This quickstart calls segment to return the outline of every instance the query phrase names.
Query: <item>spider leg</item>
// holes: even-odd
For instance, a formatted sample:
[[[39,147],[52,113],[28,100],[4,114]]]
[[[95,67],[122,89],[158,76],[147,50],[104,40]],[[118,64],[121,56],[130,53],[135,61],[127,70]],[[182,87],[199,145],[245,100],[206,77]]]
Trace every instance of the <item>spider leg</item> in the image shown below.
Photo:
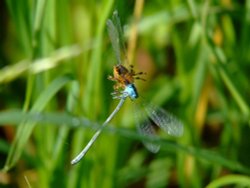
[[[136,72],[138,73],[134,73],[134,75],[146,75],[146,73],[144,72]]]
[[[139,72],[135,73],[134,71],[133,75],[134,79],[145,81],[147,81],[145,79],[141,77],[141,75],[145,75],[147,74],[143,72]]]
[[[139,77],[134,77],[134,79],[145,81],[146,81],[146,79]]]
[[[114,77],[110,75],[106,78],[109,80],[113,81],[117,81],[118,80]]]

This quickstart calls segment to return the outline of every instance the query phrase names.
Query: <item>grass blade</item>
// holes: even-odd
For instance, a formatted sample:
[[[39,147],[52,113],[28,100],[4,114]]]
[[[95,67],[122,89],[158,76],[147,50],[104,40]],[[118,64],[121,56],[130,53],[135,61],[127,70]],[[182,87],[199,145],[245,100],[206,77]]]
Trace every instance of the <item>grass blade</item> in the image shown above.
[[[34,122],[31,123],[24,120],[21,123],[18,127],[16,134],[5,164],[4,169],[6,171],[13,167],[20,157],[23,150],[27,141],[29,138],[36,123]],[[48,103],[62,87],[70,81],[72,80],[72,77],[68,75],[65,75],[54,80],[40,95],[34,104],[30,111],[33,112],[41,112],[45,107]]]

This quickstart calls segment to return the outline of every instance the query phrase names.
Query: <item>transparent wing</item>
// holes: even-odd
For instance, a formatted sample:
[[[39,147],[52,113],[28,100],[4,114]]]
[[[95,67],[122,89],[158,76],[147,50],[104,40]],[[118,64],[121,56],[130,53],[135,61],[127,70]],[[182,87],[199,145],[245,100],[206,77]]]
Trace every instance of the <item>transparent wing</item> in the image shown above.
[[[147,113],[152,120],[157,125],[166,132],[170,135],[178,137],[183,135],[183,126],[182,122],[178,120],[175,116],[167,112],[161,108],[153,105],[145,105],[145,109]]]
[[[126,63],[127,63],[127,54],[125,45],[124,40],[124,36],[120,21],[120,19],[117,11],[114,11],[112,18],[112,20],[108,19],[107,24],[107,28],[110,40],[111,40],[112,46],[116,56],[117,60],[119,64]]]
[[[139,133],[140,134],[144,136],[152,137],[156,137],[156,131],[153,125],[153,124],[152,120],[151,122],[145,111],[141,109],[137,106],[135,114],[135,117],[137,129]],[[160,149],[160,145],[153,143],[149,141],[142,141],[142,142],[147,149],[153,153],[157,153]]]
[[[116,11],[113,12],[113,20],[119,34],[119,42],[121,43],[119,43],[122,54],[121,54],[126,61],[127,58],[127,52],[125,44],[124,35],[124,34],[121,24],[120,20],[117,9]]]
[[[107,22],[107,28],[110,40],[111,40],[112,46],[116,56],[116,58],[119,64],[123,63],[121,61],[121,56],[119,42],[119,34],[112,21],[109,19]]]

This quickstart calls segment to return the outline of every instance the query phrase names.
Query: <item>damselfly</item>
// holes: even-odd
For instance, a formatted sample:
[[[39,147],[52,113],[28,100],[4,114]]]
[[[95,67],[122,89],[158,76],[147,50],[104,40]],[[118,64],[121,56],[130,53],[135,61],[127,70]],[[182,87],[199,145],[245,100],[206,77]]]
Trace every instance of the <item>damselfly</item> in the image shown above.
[[[134,82],[136,79],[141,80],[145,80],[140,76],[145,73],[141,72],[136,73],[133,69],[133,66],[128,64],[126,49],[125,47],[123,31],[117,11],[114,11],[112,19],[108,19],[107,24],[107,28],[108,32],[116,58],[118,63],[114,66],[113,71],[113,76],[109,76],[108,79],[115,81],[114,90],[112,94],[114,99],[120,99],[120,101],[116,108],[107,119],[103,124],[100,129],[96,132],[87,145],[71,162],[71,164],[77,164],[81,159],[87,152],[93,144],[102,131],[104,127],[108,124],[124,103],[125,99],[129,97],[132,100],[136,100],[139,96],[136,88]],[[181,136],[183,133],[183,126],[181,122],[174,116],[168,113],[160,107],[155,106],[151,104],[143,105],[139,105],[144,108],[140,108],[135,112],[138,131],[140,134],[149,137],[154,137],[156,133],[155,125],[162,129],[170,135],[175,136]],[[147,141],[143,141],[143,142],[147,149],[154,153],[158,152],[160,148],[160,145],[152,142]]]
[[[137,99],[139,96],[136,88],[134,83],[134,79],[145,80],[140,77],[144,72],[140,72],[136,73],[133,69],[133,66],[129,65],[128,66],[128,62],[124,39],[123,31],[117,11],[114,11],[111,21],[110,18],[107,22],[107,26],[109,35],[112,45],[113,49],[115,53],[118,64],[114,66],[113,76],[109,76],[109,79],[115,81],[113,97],[122,99],[128,97],[133,100]],[[141,105],[144,108],[137,108],[136,115],[136,122],[139,133],[150,137],[156,135],[155,124],[170,135],[175,136],[181,136],[183,133],[183,126],[181,122],[173,115],[167,112],[161,108],[151,104]],[[150,151],[155,153],[159,151],[160,145],[149,142],[143,142],[144,144]]]

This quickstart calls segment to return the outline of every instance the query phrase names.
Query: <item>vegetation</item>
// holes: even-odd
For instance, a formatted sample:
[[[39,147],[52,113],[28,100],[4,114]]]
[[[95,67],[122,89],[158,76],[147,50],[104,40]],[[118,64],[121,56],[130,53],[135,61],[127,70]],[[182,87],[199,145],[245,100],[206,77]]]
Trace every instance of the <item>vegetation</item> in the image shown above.
[[[249,142],[250,128],[249,110],[250,98],[249,72],[250,68],[250,1],[223,0],[187,1],[162,0],[154,1],[116,1],[112,0],[98,1],[45,1],[7,0],[1,2],[0,85],[0,135],[0,154],[1,160],[0,183],[1,187],[70,187],[106,187],[218,187],[230,185],[237,187],[250,187],[250,146]],[[178,117],[184,124],[184,136],[175,138],[163,133],[158,141],[162,146],[159,153],[153,155],[142,146],[141,141],[149,138],[139,135],[135,129],[133,103],[129,98],[80,163],[73,166],[69,163],[88,142],[96,130],[105,120],[118,104],[118,100],[113,100],[110,94],[113,90],[113,83],[105,78],[111,75],[116,62],[106,28],[106,22],[114,10],[118,10],[122,23],[125,27],[125,36],[128,48],[128,58],[137,71],[146,72],[145,81],[136,81],[139,94],[143,99],[161,106]]]

